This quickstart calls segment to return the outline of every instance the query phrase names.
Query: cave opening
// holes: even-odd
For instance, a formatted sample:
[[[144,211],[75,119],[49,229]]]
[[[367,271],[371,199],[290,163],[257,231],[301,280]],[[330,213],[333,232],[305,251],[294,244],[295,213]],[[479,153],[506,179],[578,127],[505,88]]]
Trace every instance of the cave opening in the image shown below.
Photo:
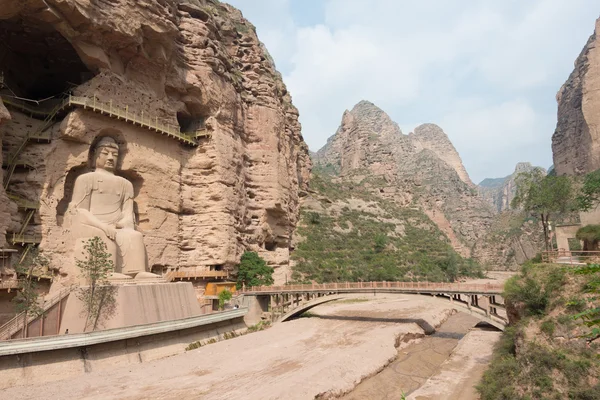
[[[195,132],[204,128],[204,124],[205,118],[203,117],[193,116],[186,112],[181,112],[181,111],[177,113],[177,118],[179,125],[181,133],[182,132],[190,133]]]
[[[57,96],[65,95],[71,89],[91,79],[94,75],[81,60],[74,48],[51,24],[41,21],[21,18],[0,21],[0,71],[4,77],[4,86],[2,94],[38,101]]]

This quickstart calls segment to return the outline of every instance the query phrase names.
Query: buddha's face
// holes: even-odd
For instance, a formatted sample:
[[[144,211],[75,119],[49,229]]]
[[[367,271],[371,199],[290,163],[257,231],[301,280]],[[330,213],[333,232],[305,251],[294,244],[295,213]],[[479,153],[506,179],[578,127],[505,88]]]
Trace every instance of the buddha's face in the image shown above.
[[[119,150],[114,147],[103,146],[97,149],[96,162],[96,168],[105,170],[113,172],[116,168],[118,158]]]

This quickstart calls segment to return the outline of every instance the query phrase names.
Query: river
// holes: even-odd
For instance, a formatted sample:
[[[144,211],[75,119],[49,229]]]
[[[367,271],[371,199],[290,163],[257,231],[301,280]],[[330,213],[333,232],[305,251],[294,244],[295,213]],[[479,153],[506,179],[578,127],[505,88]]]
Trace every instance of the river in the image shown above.
[[[402,394],[409,395],[422,386],[433,376],[441,372],[444,364],[448,360],[459,343],[472,329],[479,330],[473,327],[479,322],[475,317],[462,313],[458,313],[451,316],[439,327],[435,333],[399,349],[397,358],[380,372],[373,376],[364,380],[350,393],[340,398],[345,400],[400,399]],[[478,399],[477,394],[473,387],[477,380],[468,387],[463,387],[461,391],[462,395],[459,399],[465,400]],[[485,360],[482,361],[476,371],[471,371],[480,376],[485,366]],[[420,397],[424,400],[430,397]]]

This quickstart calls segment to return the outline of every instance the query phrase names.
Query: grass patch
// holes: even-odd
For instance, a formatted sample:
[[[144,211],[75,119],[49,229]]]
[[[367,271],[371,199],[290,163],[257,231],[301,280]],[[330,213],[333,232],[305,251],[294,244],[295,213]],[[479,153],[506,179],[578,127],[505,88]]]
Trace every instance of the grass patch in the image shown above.
[[[296,263],[292,277],[294,282],[387,281],[412,280],[453,281],[462,276],[483,276],[482,267],[472,260],[463,258],[454,251],[448,239],[422,211],[415,207],[401,207],[372,193],[387,184],[382,179],[366,178],[358,183],[351,180],[333,179],[329,174],[313,172],[311,186],[318,194],[325,212],[302,210],[298,234],[305,239],[298,244],[292,256]],[[359,204],[351,206],[352,198]],[[331,205],[337,202],[334,210]]]
[[[189,344],[185,349],[187,351],[193,350],[207,345],[217,343],[218,341],[227,340],[242,336],[247,334],[264,330],[270,327],[271,323],[268,321],[260,321],[260,322],[247,328],[247,330],[241,333],[235,331],[225,332],[221,339],[217,338],[212,338],[208,340],[204,341],[196,341]]]

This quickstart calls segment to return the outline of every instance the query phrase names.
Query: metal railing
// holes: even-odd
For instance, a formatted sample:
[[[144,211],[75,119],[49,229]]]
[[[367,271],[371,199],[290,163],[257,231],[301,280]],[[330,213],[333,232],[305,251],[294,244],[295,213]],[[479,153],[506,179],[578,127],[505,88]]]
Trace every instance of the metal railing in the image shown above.
[[[18,207],[24,209],[36,210],[39,209],[40,204],[37,202],[30,201],[21,197],[20,196],[10,192],[7,192],[7,197],[17,204]]]
[[[182,271],[172,270],[165,275],[165,279],[170,282],[176,279],[182,280],[185,279],[191,279],[214,278],[229,278],[231,274],[227,271],[211,271],[204,268],[196,268],[192,270],[186,270]]]
[[[546,263],[554,263],[578,265],[589,263],[600,263],[600,251],[568,250],[562,249],[551,251],[546,251],[542,252],[542,261]]]
[[[35,320],[39,318],[53,306],[64,299],[72,290],[71,286],[68,288],[64,288],[48,300],[42,305],[42,315],[28,315],[27,321],[25,324],[25,312],[18,314],[9,321],[0,327],[0,340],[8,340],[17,332],[25,326],[26,328]]]
[[[275,286],[263,286],[243,288],[242,292],[247,294],[269,292],[275,292],[330,291],[363,291],[366,289],[385,289],[390,291],[407,292],[417,292],[421,291],[430,292],[443,292],[495,294],[501,294],[503,290],[503,284],[493,284],[489,283],[483,284],[428,282],[340,282],[336,283],[316,284],[287,285]]]
[[[49,115],[52,112],[53,108],[48,108],[37,106],[31,106],[28,102],[15,97],[16,96],[8,95],[2,92],[1,97],[1,101],[7,106],[18,110],[24,113],[28,113],[32,117],[35,115],[44,117]],[[60,100],[55,100],[50,103],[54,107],[56,107],[57,103],[60,103]]]
[[[132,124],[167,135],[192,146],[199,145],[195,139],[199,132],[205,132],[204,128],[195,132],[183,132],[176,126],[169,124],[162,123],[157,116],[153,118],[147,115],[145,117],[143,110],[139,113],[129,111],[129,106],[121,107],[112,103],[112,99],[105,103],[98,100],[95,96],[91,99],[86,97],[73,96],[69,96],[65,103],[65,107],[73,105],[82,107],[86,109],[116,117]]]
[[[13,245],[22,244],[20,245],[29,244],[37,244],[41,243],[42,238],[42,234],[27,234],[13,233],[8,235],[9,240]]]
[[[8,158],[8,167],[4,179],[4,188],[6,189],[17,165],[17,158],[25,147],[28,141],[32,139],[39,140],[48,140],[49,136],[44,135],[44,133],[59,114],[73,107],[82,107],[101,114],[105,114],[134,125],[166,135],[191,146],[198,146],[197,139],[203,137],[211,137],[210,133],[203,127],[193,132],[183,132],[176,126],[160,121],[157,116],[153,118],[147,115],[145,117],[143,111],[138,113],[129,110],[129,105],[121,107],[113,103],[112,99],[107,102],[102,102],[95,97],[92,98],[68,95],[70,96],[58,104],[50,111],[36,110],[39,115],[46,115],[45,119],[39,127],[27,135],[17,148]],[[10,104],[15,102],[4,98],[1,100]]]

